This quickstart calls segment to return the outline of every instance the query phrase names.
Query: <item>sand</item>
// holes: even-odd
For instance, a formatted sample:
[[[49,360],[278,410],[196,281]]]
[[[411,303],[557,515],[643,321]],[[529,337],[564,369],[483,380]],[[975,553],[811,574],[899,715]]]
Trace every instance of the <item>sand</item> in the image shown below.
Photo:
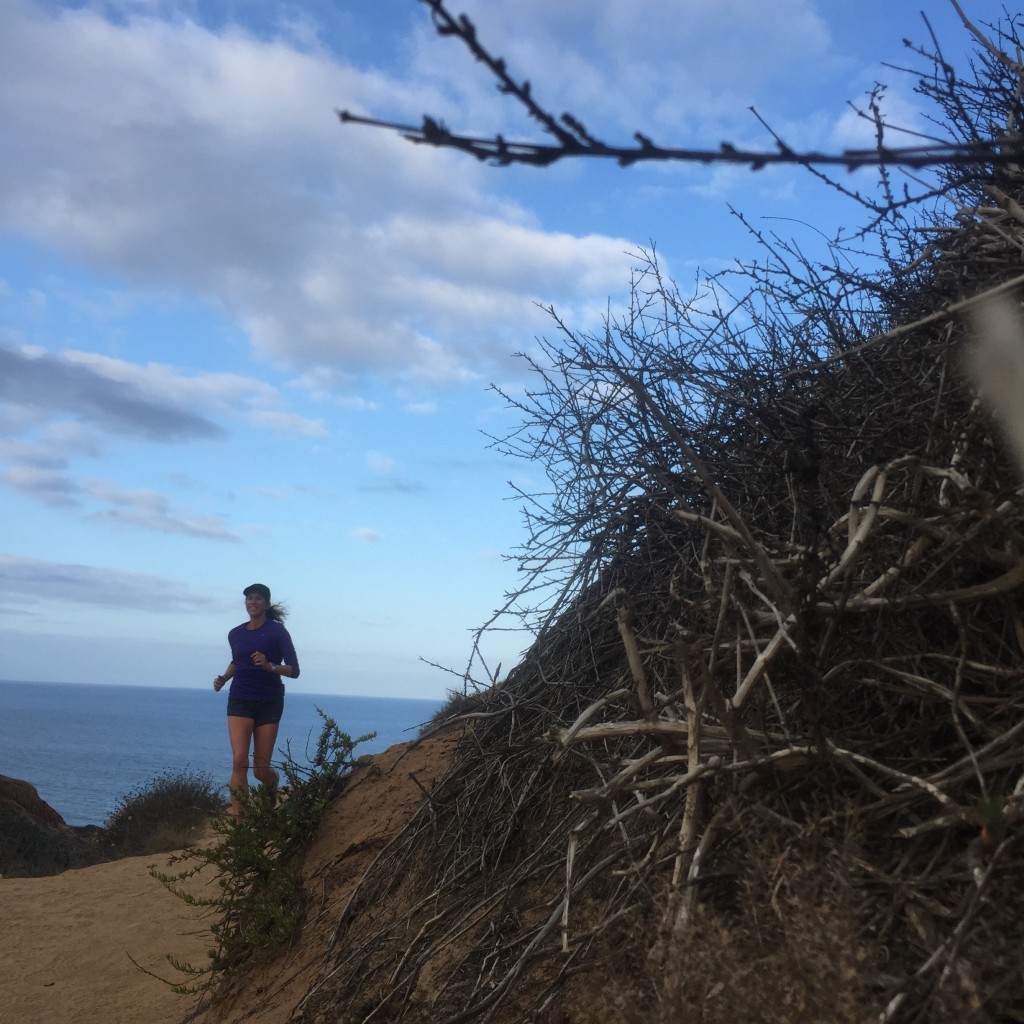
[[[149,864],[170,872],[168,854],[130,858],[41,878],[0,880],[0,1021],[7,1024],[170,1024],[182,1019],[196,999],[175,994],[170,986],[146,974],[140,967],[176,981],[182,980],[165,958],[168,952],[191,963],[203,964],[211,937],[199,909],[191,908],[149,875]]]
[[[181,996],[140,968],[174,981],[182,980],[166,960],[167,953],[194,964],[203,964],[212,941],[201,909],[191,908],[149,875],[150,864],[173,873],[168,854],[131,858],[41,878],[0,880],[0,1024],[177,1024],[196,1010],[197,996]],[[408,820],[422,798],[447,766],[455,738],[448,736],[418,744],[402,744],[366,760],[357,768],[346,792],[330,808],[307,856],[305,873],[310,892],[315,894],[309,920],[293,949],[249,976],[228,1004],[204,1008],[203,1021],[244,1020],[258,1024],[285,1022],[317,975],[326,940],[333,928],[333,917],[371,858]],[[194,893],[214,883],[211,869],[192,882]]]

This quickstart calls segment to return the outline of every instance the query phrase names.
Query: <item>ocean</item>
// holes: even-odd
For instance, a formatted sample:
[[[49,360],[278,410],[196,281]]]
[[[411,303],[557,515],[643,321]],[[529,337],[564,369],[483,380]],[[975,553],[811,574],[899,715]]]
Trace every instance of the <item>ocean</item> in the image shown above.
[[[124,796],[166,772],[186,771],[203,773],[227,786],[231,761],[226,722],[226,690],[146,687],[0,681],[0,774],[28,781],[70,825],[103,824]],[[303,765],[320,735],[322,722],[318,707],[353,739],[374,731],[377,737],[356,747],[355,756],[379,752],[399,742],[411,740],[441,705],[442,701],[314,694],[288,691],[278,742],[278,759],[289,742],[293,758]]]

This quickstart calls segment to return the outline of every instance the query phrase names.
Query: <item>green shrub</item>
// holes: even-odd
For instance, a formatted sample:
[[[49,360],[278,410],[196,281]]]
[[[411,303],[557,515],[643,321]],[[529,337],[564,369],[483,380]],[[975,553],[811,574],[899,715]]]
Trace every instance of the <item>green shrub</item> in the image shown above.
[[[187,770],[165,772],[121,797],[115,809],[107,819],[99,839],[100,852],[111,858],[158,853],[182,848],[194,842],[197,830],[208,822],[211,817],[222,814],[226,806],[225,798],[210,776],[199,772]]]
[[[339,730],[336,722],[317,709],[324,723],[317,746],[307,766],[300,766],[292,757],[290,745],[278,769],[282,777],[279,800],[271,799],[264,788],[252,789],[238,817],[222,816],[211,825],[221,841],[206,848],[187,848],[176,860],[192,864],[176,874],[166,874],[151,868],[151,874],[191,906],[207,908],[216,919],[210,927],[215,945],[208,953],[208,964],[198,967],[168,955],[169,964],[192,979],[192,984],[174,985],[176,992],[188,993],[210,989],[231,972],[254,963],[289,942],[301,921],[306,902],[299,872],[300,855],[312,839],[329,802],[343,790],[345,778],[354,766],[353,749],[374,734],[354,739]],[[210,865],[216,873],[216,894],[205,898],[188,891],[183,884]]]

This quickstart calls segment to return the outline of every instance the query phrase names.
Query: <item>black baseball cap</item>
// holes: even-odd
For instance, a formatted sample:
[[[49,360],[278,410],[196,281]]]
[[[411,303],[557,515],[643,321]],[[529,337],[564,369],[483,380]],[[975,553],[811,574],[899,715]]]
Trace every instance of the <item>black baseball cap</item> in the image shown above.
[[[253,593],[258,594],[264,598],[269,604],[271,600],[271,591],[267,585],[260,583],[254,583],[244,589],[243,595],[247,597]]]

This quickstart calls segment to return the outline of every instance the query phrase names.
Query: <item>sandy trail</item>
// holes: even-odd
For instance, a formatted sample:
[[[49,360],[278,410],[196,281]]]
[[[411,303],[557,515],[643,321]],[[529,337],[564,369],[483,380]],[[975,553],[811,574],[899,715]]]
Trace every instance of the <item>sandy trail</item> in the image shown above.
[[[204,964],[212,938],[198,908],[191,908],[149,875],[149,864],[168,871],[169,854],[129,858],[41,878],[0,879],[0,1023],[14,1024],[176,1024],[194,1005],[195,997],[175,995],[169,986],[139,970],[129,957],[159,976],[181,981],[166,960],[167,953],[194,964]],[[192,891],[201,892],[204,884],[196,880]]]
[[[136,967],[132,961],[164,978],[182,981],[165,958],[167,954],[196,965],[205,964],[212,939],[202,912],[172,894],[148,873],[150,864],[173,873],[169,853],[127,859],[40,878],[0,879],[0,1024],[178,1024],[196,1008],[198,996],[177,996],[170,987]],[[305,858],[306,884],[315,895],[311,918],[290,951],[246,975],[229,1000],[205,1008],[202,1021],[280,1024],[288,1019],[320,968],[323,952],[334,927],[334,916],[376,853],[408,822],[426,790],[430,790],[450,762],[456,739],[452,734],[419,743],[401,744],[360,761],[345,792],[330,806]],[[215,884],[209,867],[189,884],[195,895]]]

